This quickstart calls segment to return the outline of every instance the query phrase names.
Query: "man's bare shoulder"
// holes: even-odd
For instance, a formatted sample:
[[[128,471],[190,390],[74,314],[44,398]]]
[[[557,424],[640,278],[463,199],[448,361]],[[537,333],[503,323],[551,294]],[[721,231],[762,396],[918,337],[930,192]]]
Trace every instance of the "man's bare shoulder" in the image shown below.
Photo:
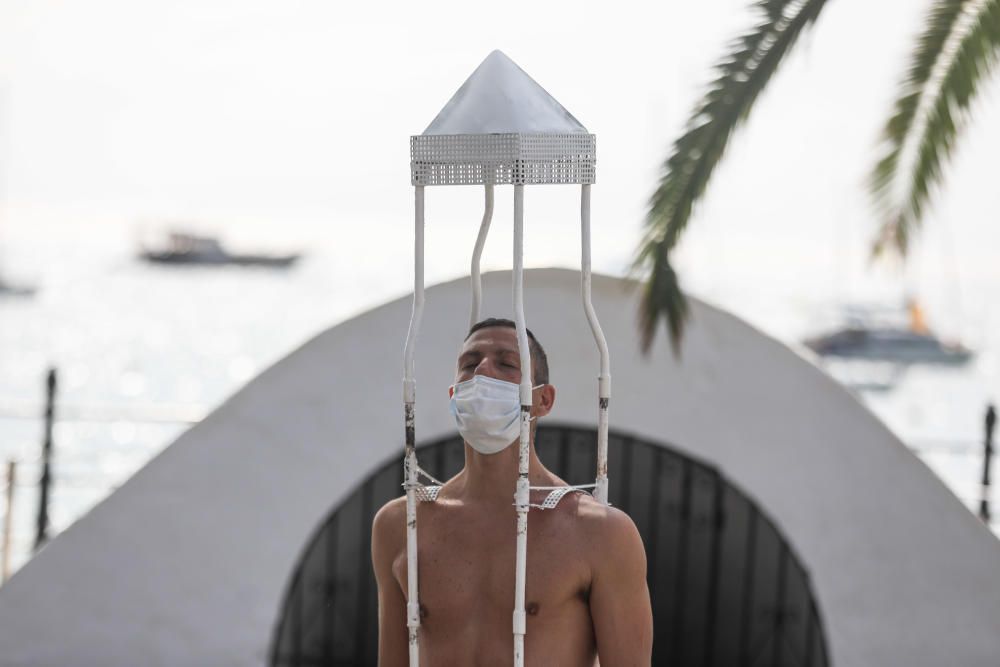
[[[566,500],[572,499],[564,508],[565,516],[570,517],[577,523],[580,536],[593,546],[593,554],[600,556],[610,556],[643,552],[641,537],[632,519],[624,512],[614,507],[603,504],[588,494],[579,493],[568,496]]]
[[[577,518],[581,521],[582,526],[588,530],[594,530],[604,532],[626,532],[630,529],[635,530],[634,522],[626,513],[613,506],[603,504],[588,493],[576,493],[566,497],[567,500],[572,499],[572,503],[567,503],[567,509]]]
[[[389,501],[380,508],[373,519],[372,532],[374,546],[380,551],[393,551],[399,548],[405,539],[406,497],[402,496]]]
[[[373,527],[375,530],[392,528],[397,525],[400,521],[405,520],[406,512],[406,496],[400,496],[385,503],[378,511],[375,515],[373,522]]]

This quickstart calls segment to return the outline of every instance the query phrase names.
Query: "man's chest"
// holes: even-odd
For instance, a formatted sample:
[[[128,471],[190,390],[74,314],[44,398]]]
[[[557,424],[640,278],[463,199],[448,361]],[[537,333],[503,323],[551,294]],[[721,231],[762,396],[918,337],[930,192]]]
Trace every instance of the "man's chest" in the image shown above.
[[[512,509],[509,517],[484,516],[453,511],[426,512],[418,523],[419,595],[425,624],[431,626],[443,621],[452,626],[495,621],[509,625],[514,598],[516,553],[516,516]],[[527,573],[525,592],[526,608],[530,619],[541,619],[565,611],[566,606],[585,607],[590,585],[590,570],[586,558],[587,554],[570,524],[571,518],[532,512],[529,519]],[[406,562],[405,553],[397,560],[396,575],[405,592]]]

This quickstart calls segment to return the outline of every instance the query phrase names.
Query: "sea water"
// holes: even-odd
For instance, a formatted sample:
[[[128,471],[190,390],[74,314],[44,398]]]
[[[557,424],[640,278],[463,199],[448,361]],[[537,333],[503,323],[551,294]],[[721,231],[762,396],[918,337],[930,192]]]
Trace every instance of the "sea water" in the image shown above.
[[[362,265],[331,245],[311,245],[307,256],[291,270],[233,267],[186,267],[149,265],[137,259],[133,239],[124,234],[76,235],[27,237],[0,255],[7,279],[33,282],[39,291],[32,297],[0,297],[0,462],[17,461],[12,532],[14,570],[31,557],[38,509],[45,378],[50,366],[59,371],[49,535],[59,534],[120,485],[189,426],[266,367],[326,327],[408,291],[409,268],[387,273],[374,262]],[[889,382],[872,382],[857,395],[927,464],[971,511],[977,506],[982,465],[982,424],[985,407],[996,388],[989,370],[995,359],[995,348],[984,335],[976,361],[960,369],[913,368]],[[792,345],[815,328],[817,310],[827,305],[794,292],[744,290],[730,283],[723,289],[705,288],[702,295]]]

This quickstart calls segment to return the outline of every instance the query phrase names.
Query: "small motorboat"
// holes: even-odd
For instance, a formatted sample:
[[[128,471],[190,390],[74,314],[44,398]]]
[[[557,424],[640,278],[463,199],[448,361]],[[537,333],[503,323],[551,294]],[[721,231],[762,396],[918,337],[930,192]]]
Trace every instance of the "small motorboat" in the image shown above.
[[[0,297],[29,297],[34,295],[36,291],[36,287],[20,284],[8,283],[1,275],[0,277]]]
[[[958,366],[967,363],[975,354],[961,343],[944,341],[933,334],[926,324],[921,309],[914,300],[908,304],[910,325],[877,324],[867,323],[858,319],[839,329],[803,341],[806,346],[822,357],[910,365],[921,364]]]
[[[172,232],[168,235],[166,247],[156,249],[143,247],[140,254],[144,260],[157,263],[185,265],[227,265],[260,266],[279,268],[289,267],[299,259],[299,253],[280,255],[252,254],[239,254],[228,252],[216,238],[181,232]]]

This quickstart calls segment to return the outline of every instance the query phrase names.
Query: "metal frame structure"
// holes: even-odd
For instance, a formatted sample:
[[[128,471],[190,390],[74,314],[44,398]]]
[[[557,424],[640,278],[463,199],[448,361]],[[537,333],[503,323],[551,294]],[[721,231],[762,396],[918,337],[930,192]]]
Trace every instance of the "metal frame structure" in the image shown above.
[[[425,133],[411,138],[411,182],[415,189],[415,260],[413,309],[404,351],[405,488],[407,503],[407,618],[410,666],[419,667],[419,601],[417,539],[417,502],[437,495],[420,483],[421,472],[416,457],[414,352],[424,305],[424,187],[447,185],[484,185],[485,210],[471,261],[472,303],[469,326],[478,321],[481,301],[480,260],[492,219],[495,184],[509,184],[514,186],[513,257],[513,307],[522,373],[519,390],[521,407],[518,476],[514,493],[517,523],[515,595],[512,623],[515,667],[523,667],[526,629],[525,596],[528,514],[530,507],[552,508],[568,490],[594,487],[594,496],[606,505],[608,492],[607,459],[608,410],[610,397],[610,370],[608,348],[591,300],[590,188],[595,179],[596,139],[543,90],[502,54],[495,51],[466,83]],[[581,261],[583,306],[600,355],[600,371],[598,381],[598,460],[595,484],[569,487],[536,487],[550,492],[543,504],[530,504],[529,460],[532,393],[532,369],[524,310],[523,260],[524,188],[526,184],[581,184]],[[466,92],[480,70],[487,66],[507,68],[505,74],[518,91],[532,94],[550,114],[543,121],[560,126],[562,131],[528,131],[451,133],[437,131],[448,122],[440,120],[446,111],[467,101]],[[540,121],[529,117],[527,126],[536,127]]]

